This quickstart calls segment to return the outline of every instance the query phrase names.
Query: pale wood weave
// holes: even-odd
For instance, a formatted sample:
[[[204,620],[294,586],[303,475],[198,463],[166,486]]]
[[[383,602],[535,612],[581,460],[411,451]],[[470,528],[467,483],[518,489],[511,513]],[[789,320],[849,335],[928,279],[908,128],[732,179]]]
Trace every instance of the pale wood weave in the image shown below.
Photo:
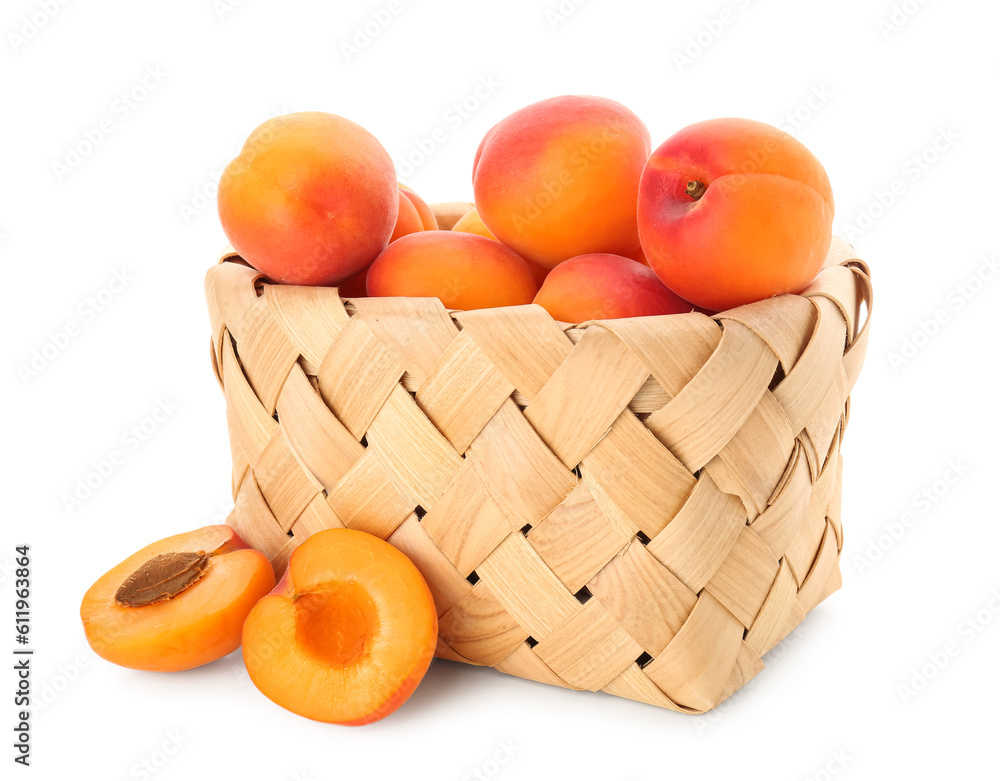
[[[840,584],[842,441],[850,394],[865,357],[872,295],[867,267],[846,243],[835,239],[827,265],[802,296],[782,296],[715,315],[690,314],[596,322],[577,327],[557,323],[536,305],[449,313],[437,299],[371,298],[342,301],[335,289],[273,285],[230,252],[206,275],[214,370],[224,391],[233,461],[234,524],[247,542],[269,554],[279,575],[296,545],[316,530],[345,526],[379,535],[408,554],[428,579],[441,620],[438,655],[557,685],[604,692],[690,713],[706,712],[763,669],[762,657]]]

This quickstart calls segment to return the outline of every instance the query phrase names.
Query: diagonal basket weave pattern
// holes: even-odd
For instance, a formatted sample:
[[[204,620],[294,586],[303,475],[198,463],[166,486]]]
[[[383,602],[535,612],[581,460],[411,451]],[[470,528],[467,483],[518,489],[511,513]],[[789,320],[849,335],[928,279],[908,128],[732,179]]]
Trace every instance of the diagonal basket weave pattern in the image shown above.
[[[762,669],[762,657],[840,584],[842,438],[849,411],[849,396],[864,359],[872,294],[867,267],[846,243],[835,239],[827,265],[804,294],[782,296],[708,317],[699,313],[607,321],[569,328],[535,306],[448,313],[437,299],[369,298],[343,302],[335,289],[272,285],[230,253],[206,275],[214,370],[225,394],[233,463],[234,524],[249,543],[267,553],[280,573],[297,544],[319,529],[346,526],[379,535],[408,554],[428,579],[440,617],[439,657],[495,667],[505,673],[571,688],[596,690],[694,714],[713,708]]]

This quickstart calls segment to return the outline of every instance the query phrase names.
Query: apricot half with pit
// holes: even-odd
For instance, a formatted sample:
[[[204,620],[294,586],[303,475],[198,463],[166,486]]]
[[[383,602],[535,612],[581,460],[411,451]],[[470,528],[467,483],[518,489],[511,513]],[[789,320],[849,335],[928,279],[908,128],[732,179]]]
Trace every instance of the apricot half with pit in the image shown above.
[[[169,537],[143,548],[104,574],[86,593],[81,604],[81,616],[88,642],[99,657],[128,668],[155,671],[181,671],[216,660],[240,647],[242,624],[255,603],[274,586],[274,573],[265,554],[249,548],[230,526],[217,525]]]

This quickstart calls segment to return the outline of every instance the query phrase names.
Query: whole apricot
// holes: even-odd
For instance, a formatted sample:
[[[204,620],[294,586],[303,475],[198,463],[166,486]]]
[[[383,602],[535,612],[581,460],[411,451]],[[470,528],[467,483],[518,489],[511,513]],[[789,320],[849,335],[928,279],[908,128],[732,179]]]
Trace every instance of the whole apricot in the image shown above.
[[[831,186],[823,166],[803,144],[783,131],[763,123],[744,119],[716,119],[690,125],[673,135],[652,154],[643,172],[637,207],[641,245],[650,266],[667,286],[696,305],[718,311],[785,293],[798,293],[815,277],[827,255],[831,241],[834,206]]]
[[[339,116],[320,112],[301,112],[278,117],[263,123],[250,135],[238,156],[226,167],[218,187],[218,214],[227,237],[241,257],[275,282],[304,285],[336,285],[369,265],[388,243],[396,222],[400,199],[392,160],[380,143],[362,127]]]
[[[529,304],[537,291],[537,285],[527,264],[513,251],[499,243],[474,234],[437,230],[411,234],[391,243],[369,268],[367,280],[367,294],[371,296],[438,297],[448,309],[465,310],[525,304]]]
[[[544,308],[555,320],[575,324],[591,320],[672,314],[692,311],[693,307],[666,287],[651,269],[629,258],[607,254],[588,254],[568,260],[551,271],[533,301]]]
[[[551,268],[568,259],[583,254],[599,252],[629,255],[640,246],[635,209],[640,177],[650,151],[650,134],[640,119],[625,106],[605,98],[585,96],[563,96],[537,102],[503,119],[486,134],[476,154],[473,177],[476,207],[484,223],[497,239],[527,260]]]

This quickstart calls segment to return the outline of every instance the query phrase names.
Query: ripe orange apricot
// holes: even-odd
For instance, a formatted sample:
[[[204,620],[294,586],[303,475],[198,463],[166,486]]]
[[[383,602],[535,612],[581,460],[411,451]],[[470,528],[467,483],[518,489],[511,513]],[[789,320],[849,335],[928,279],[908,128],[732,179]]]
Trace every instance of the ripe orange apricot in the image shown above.
[[[697,305],[718,311],[783,293],[798,293],[815,277],[827,255],[831,241],[834,206],[832,190],[826,172],[814,155],[793,136],[764,123],[743,119],[716,119],[690,125],[673,135],[652,154],[642,176],[637,209],[642,248],[650,265],[668,287]]]
[[[404,184],[399,183],[400,190],[411,202],[416,209],[420,217],[423,230],[435,230],[439,229],[438,223],[433,211],[429,204],[423,199],[411,188]]]
[[[452,229],[454,231],[475,234],[496,242],[496,238],[483,222],[476,209],[472,209],[456,222]],[[549,268],[529,261],[525,261],[532,272],[537,285],[541,286],[549,272]]]
[[[399,194],[399,206],[397,218],[389,243],[391,243],[401,237],[416,232],[424,230],[423,221],[413,201],[401,188]]]
[[[81,616],[87,640],[98,656],[121,666],[150,671],[180,671],[203,665],[234,651],[240,645],[243,622],[256,602],[274,587],[274,572],[265,554],[249,548],[230,526],[218,525],[168,537],[143,548],[106,573],[86,593],[81,604]]]
[[[476,154],[473,176],[476,206],[483,221],[497,238],[527,260],[551,268],[568,259],[583,254],[599,252],[629,255],[640,245],[635,211],[639,180],[650,151],[650,134],[640,119],[622,104],[604,98],[584,96],[562,96],[535,103],[505,118],[486,134]]]
[[[555,320],[575,324],[591,320],[683,313],[692,311],[693,307],[666,287],[651,269],[629,258],[608,254],[587,254],[564,262],[551,271],[533,301],[547,310]]]
[[[361,725],[381,719],[399,707],[411,695],[428,668],[436,648],[437,616],[431,592],[417,568],[402,552],[373,535],[350,529],[333,529],[316,532],[292,553],[288,568],[279,585],[253,608],[244,626],[243,655],[250,678],[265,696],[288,710],[314,720],[349,725]]]
[[[415,233],[391,243],[369,269],[367,283],[368,296],[438,297],[448,309],[467,310],[530,303],[538,289],[529,267],[516,253],[499,243],[473,234],[440,230]]]
[[[278,117],[262,124],[250,135],[238,156],[225,169],[218,188],[218,210],[223,229],[235,249],[250,264],[276,282],[305,285],[334,285],[367,267],[387,244],[397,219],[399,196],[394,166],[388,153],[368,131],[344,118],[323,112],[301,112]]]

